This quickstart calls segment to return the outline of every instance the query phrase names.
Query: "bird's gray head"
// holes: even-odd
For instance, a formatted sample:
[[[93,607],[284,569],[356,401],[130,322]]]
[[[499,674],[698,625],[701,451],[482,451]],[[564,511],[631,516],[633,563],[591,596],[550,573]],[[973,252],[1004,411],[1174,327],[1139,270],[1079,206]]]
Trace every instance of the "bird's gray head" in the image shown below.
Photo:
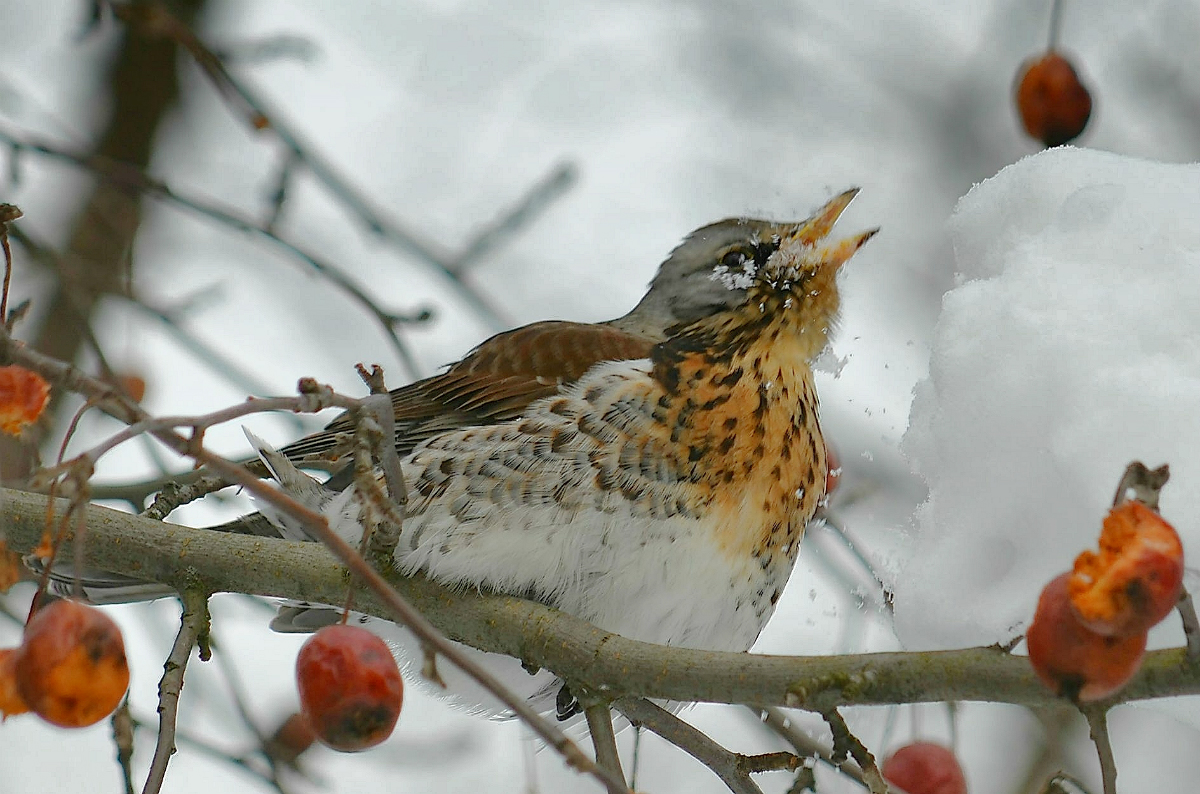
[[[661,265],[642,301],[627,315],[617,322],[652,337],[663,338],[666,328],[698,319],[740,304],[745,298],[745,290],[732,289],[713,276],[720,266],[739,271],[748,261],[762,266],[778,247],[786,232],[796,226],[792,223],[780,223],[748,218],[730,218],[704,226],[689,234]]]
[[[613,322],[617,327],[662,341],[667,329],[692,322],[740,305],[745,301],[746,292],[721,274],[742,272],[749,264],[761,269],[784,240],[797,234],[823,236],[858,192],[855,188],[836,197],[822,207],[811,217],[798,222],[777,222],[748,218],[731,218],[704,226],[689,234],[661,265],[642,301],[626,316]]]

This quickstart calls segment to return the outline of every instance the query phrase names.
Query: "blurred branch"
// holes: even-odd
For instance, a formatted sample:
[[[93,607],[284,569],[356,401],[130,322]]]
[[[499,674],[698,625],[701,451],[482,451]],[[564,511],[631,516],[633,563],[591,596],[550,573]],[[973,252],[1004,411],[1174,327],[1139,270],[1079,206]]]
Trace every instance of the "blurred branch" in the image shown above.
[[[0,141],[13,147],[16,152],[27,151],[73,164],[96,174],[114,187],[148,195],[213,220],[234,230],[264,239],[286,252],[295,261],[301,262],[350,297],[373,317],[412,377],[416,376],[418,369],[411,353],[399,338],[396,331],[398,325],[426,321],[431,315],[427,310],[414,315],[403,315],[387,311],[377,304],[351,277],[335,266],[229,208],[223,207],[214,202],[179,193],[161,181],[153,179],[140,169],[123,162],[100,156],[69,152],[51,143],[30,138],[22,139],[0,128]]]
[[[339,201],[372,232],[396,247],[430,266],[447,278],[458,294],[492,325],[497,327],[507,325],[482,294],[461,278],[469,266],[522,226],[526,225],[550,203],[574,183],[575,167],[570,164],[556,166],[549,175],[530,188],[523,199],[497,222],[474,237],[458,255],[451,255],[439,250],[412,230],[389,218],[343,176],[251,88],[231,74],[221,56],[201,41],[185,22],[175,18],[164,4],[157,2],[121,3],[109,2],[115,16],[146,35],[171,39],[188,52],[221,97],[257,131],[270,132],[288,152],[275,195],[275,214],[281,206],[293,166],[300,163]]]
[[[75,361],[83,344],[95,344],[89,333],[94,310],[104,295],[120,293],[128,279],[131,251],[142,217],[140,199],[102,180],[87,190],[73,219],[66,248],[69,252],[68,267],[39,312],[41,326],[30,330],[36,347],[60,360]],[[169,41],[152,41],[126,35],[119,40],[112,59],[104,68],[98,92],[110,109],[94,145],[94,154],[128,163],[131,169],[148,166],[158,130],[178,94],[176,45]],[[24,478],[33,466],[33,454],[49,429],[54,411],[50,411],[26,436],[31,443],[23,447],[8,439],[0,439],[0,476],[10,481]],[[180,0],[175,6],[182,19],[193,21],[205,6],[204,0]],[[52,394],[52,405],[57,405],[57,396]]]
[[[114,741],[117,748],[117,761],[121,770],[125,794],[135,794],[133,779],[132,761],[134,738],[134,723],[130,713],[128,692],[125,697],[110,719]]]
[[[270,61],[289,59],[306,63],[316,60],[321,53],[319,46],[311,39],[305,36],[296,34],[276,34],[237,42],[227,42],[222,46],[212,48],[212,53],[225,64],[257,64]]]
[[[576,165],[568,162],[560,164],[538,182],[531,186],[519,201],[492,224],[477,232],[460,253],[447,263],[448,271],[460,276],[488,253],[529,223],[555,200],[571,188],[578,178]]]
[[[282,794],[285,790],[277,777],[268,770],[261,769],[251,762],[251,758],[262,754],[257,751],[245,756],[236,756],[223,749],[214,746],[208,742],[181,731],[177,733],[175,738],[177,744],[199,752],[215,760],[231,764],[245,771]],[[156,730],[151,720],[134,718],[132,727],[145,731]]]
[[[193,301],[185,302],[185,309],[167,309],[156,307],[133,295],[121,294],[127,303],[139,312],[160,322],[170,335],[199,361],[207,366],[217,375],[249,394],[265,394],[273,391],[269,386],[234,361],[183,328],[179,317]],[[61,254],[45,243],[35,238],[22,227],[15,226],[10,230],[13,239],[37,261],[58,273],[61,279],[64,272],[61,262]]]

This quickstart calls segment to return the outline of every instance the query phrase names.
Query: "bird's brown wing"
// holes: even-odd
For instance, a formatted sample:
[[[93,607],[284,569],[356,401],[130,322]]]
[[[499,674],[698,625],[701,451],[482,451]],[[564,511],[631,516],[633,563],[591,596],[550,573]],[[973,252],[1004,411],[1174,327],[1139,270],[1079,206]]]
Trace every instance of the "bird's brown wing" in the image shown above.
[[[605,325],[546,320],[493,336],[444,372],[391,391],[395,420],[397,450],[404,455],[426,438],[461,427],[492,424],[519,417],[532,401],[555,394],[563,385],[574,382],[595,364],[606,361],[647,358],[655,341]],[[345,413],[320,432],[285,447],[282,451],[292,459],[302,461],[335,457],[336,435],[353,431],[353,422]]]

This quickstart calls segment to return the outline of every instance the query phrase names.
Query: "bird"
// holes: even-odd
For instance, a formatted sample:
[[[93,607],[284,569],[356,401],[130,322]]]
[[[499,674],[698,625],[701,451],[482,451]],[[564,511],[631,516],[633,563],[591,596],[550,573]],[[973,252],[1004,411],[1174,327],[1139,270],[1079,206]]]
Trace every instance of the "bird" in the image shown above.
[[[643,357],[602,360],[519,409],[494,402],[495,421],[441,430],[415,444],[401,462],[410,497],[392,564],[403,574],[422,574],[445,585],[521,595],[585,619],[600,628],[634,639],[688,648],[745,652],[764,628],[794,567],[805,529],[823,500],[828,462],[811,363],[828,343],[841,304],[836,279],[841,267],[877,230],[827,243],[833,224],[854,194],[847,191],[802,223],[775,225],[770,235],[740,238],[707,265],[707,278],[727,294],[698,316],[672,324]],[[579,705],[551,674],[540,674],[526,696],[564,721],[579,713]],[[317,497],[337,532],[353,542],[361,536],[353,501],[328,489]],[[274,627],[308,629],[337,618],[336,612],[300,605],[283,610]],[[255,442],[268,467],[283,483],[298,477],[288,456]],[[404,655],[419,660],[417,648]]]
[[[398,450],[410,497],[392,565],[403,574],[421,574],[446,585],[529,597],[631,639],[689,648],[748,651],[771,615],[796,562],[805,529],[823,500],[828,465],[812,363],[827,345],[839,315],[838,272],[878,229],[830,242],[830,231],[858,190],[838,194],[803,222],[785,223],[731,218],[694,231],[666,260],[639,308],[609,323],[537,323],[490,338],[447,371],[392,392]],[[275,451],[252,438],[266,470],[288,491],[327,513],[340,534],[357,532],[351,482],[340,491],[295,469],[315,457],[337,455],[339,436],[353,426],[343,416],[321,433]],[[535,705],[566,720],[580,708],[550,672],[530,674],[508,659]],[[320,607],[297,605],[284,608],[273,628],[311,630],[322,623]],[[265,517],[278,535],[304,534],[273,513]],[[422,654],[409,637],[407,658],[419,664]]]

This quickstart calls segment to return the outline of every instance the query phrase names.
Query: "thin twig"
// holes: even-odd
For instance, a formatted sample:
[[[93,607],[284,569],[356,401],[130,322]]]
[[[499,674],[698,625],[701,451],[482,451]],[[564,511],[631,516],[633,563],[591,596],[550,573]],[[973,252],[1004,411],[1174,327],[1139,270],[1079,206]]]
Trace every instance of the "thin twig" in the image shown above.
[[[177,508],[230,485],[224,477],[204,476],[182,485],[176,482],[159,480],[121,487],[131,489],[144,489],[144,496],[157,491],[155,499],[150,506],[140,513],[145,517],[160,520],[164,519]],[[102,495],[107,490],[102,487],[93,488],[95,498],[106,498]]]
[[[142,794],[157,794],[161,789],[169,760],[176,750],[175,737],[178,702],[186,668],[193,647],[197,645],[200,635],[207,630],[208,617],[207,594],[201,591],[189,590],[183,594],[183,610],[180,620],[180,628],[172,649],[164,665],[164,673],[159,685],[159,722],[158,739],[153,759]]]
[[[0,291],[0,322],[7,323],[8,319],[8,303],[12,271],[12,254],[8,235],[10,223],[22,217],[22,211],[13,204],[0,204],[0,247],[3,251],[4,261],[4,273],[2,287]]]
[[[803,759],[795,754],[787,751],[776,751],[751,755],[738,754],[738,768],[748,774],[755,774],[773,771],[794,771],[804,765]]]
[[[755,719],[790,744],[797,753],[802,756],[816,758],[862,786],[867,786],[861,770],[857,765],[846,762],[839,763],[834,761],[832,751],[817,740],[797,729],[783,710],[773,707],[763,708],[747,707],[757,717],[765,714],[765,719]]]
[[[1062,5],[1062,0],[1053,0],[1051,10],[1049,34],[1048,50],[1052,52],[1057,51],[1061,27]]]
[[[1188,659],[1194,663],[1200,661],[1200,624],[1192,597],[1189,591],[1184,589],[1176,606],[1181,618],[1186,640]]]
[[[853,537],[838,515],[826,508],[822,508],[814,517],[812,524],[819,522],[823,529],[834,535],[845,549],[849,551],[854,558],[868,575],[879,591],[878,604],[887,610],[890,614],[894,612],[890,589],[879,575],[875,566],[860,550],[860,542]]]
[[[269,770],[264,770],[251,763],[250,759],[263,754],[257,751],[247,756],[236,756],[223,749],[217,747],[206,741],[182,731],[177,731],[175,738],[177,745],[199,752],[211,758],[231,764],[249,773],[283,794],[284,789],[276,776]],[[134,718],[133,725],[136,730],[149,731],[156,730],[153,720]]]
[[[1132,461],[1126,468],[1120,480],[1113,499],[1114,508],[1129,499],[1135,499],[1144,503],[1153,510],[1158,511],[1160,492],[1170,478],[1169,466],[1165,464],[1155,469],[1151,470],[1140,461]]]
[[[595,752],[596,762],[615,776],[624,779],[624,774],[621,765],[609,705],[603,702],[596,702],[586,707],[584,712]]]
[[[270,385],[258,378],[256,374],[242,367],[233,360],[182,327],[177,316],[178,312],[170,311],[154,306],[139,298],[129,297],[127,303],[141,313],[158,321],[174,337],[176,341],[202,363],[208,366],[213,372],[247,394],[266,394],[272,391]]]
[[[253,398],[245,402],[206,414],[150,417],[135,422],[84,452],[55,466],[42,469],[33,480],[36,486],[44,487],[47,482],[82,464],[94,466],[100,458],[122,443],[145,434],[157,435],[157,431],[172,430],[176,428],[190,428],[192,432],[189,444],[196,443],[210,427],[257,413],[284,411],[312,413],[334,407],[355,410],[362,404],[359,399],[336,393],[329,387],[320,385],[310,379],[302,379],[300,383],[301,394],[295,397]]]
[[[117,761],[122,773],[125,794],[135,794],[132,767],[134,728],[133,720],[130,714],[128,694],[113,714],[110,721],[112,727],[114,742],[117,749]]]
[[[862,772],[863,780],[872,794],[888,794],[888,785],[884,780],[872,754],[861,741],[850,730],[846,722],[837,709],[831,709],[822,713],[832,732],[834,748],[833,757],[835,761],[851,756],[856,761]]]
[[[1116,794],[1117,790],[1116,786],[1117,770],[1108,731],[1106,718],[1107,706],[1094,706],[1080,707],[1083,714],[1087,720],[1091,737],[1096,747],[1100,765],[1104,794]]]
[[[1080,781],[1073,777],[1064,773],[1059,772],[1046,781],[1044,785],[1038,790],[1038,794],[1089,794],[1088,789]],[[1073,788],[1067,789],[1068,784]]]
[[[704,733],[649,700],[638,698],[621,698],[613,703],[616,709],[633,723],[640,724],[691,755],[717,775],[733,794],[762,794],[762,790],[739,765],[739,756],[716,743]]]

